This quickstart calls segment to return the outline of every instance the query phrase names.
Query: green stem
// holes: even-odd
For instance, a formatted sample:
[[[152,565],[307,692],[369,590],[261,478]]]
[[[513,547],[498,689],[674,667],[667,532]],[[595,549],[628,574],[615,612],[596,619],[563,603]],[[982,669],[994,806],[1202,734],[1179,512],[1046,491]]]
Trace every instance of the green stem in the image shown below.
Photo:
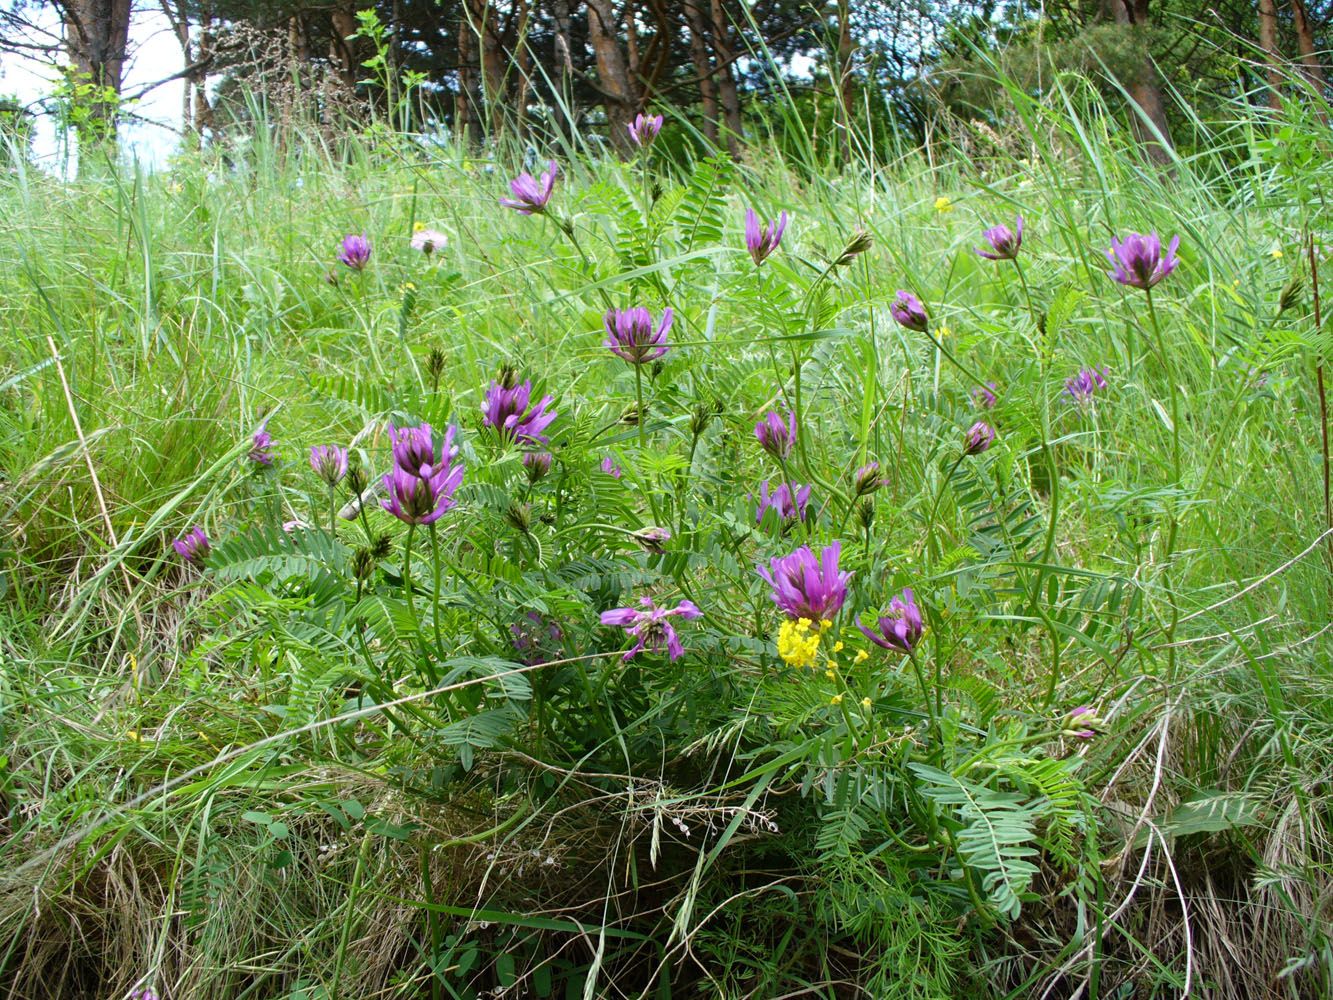
[[[647,438],[645,425],[646,421],[642,382],[642,364],[634,364],[636,380],[636,405],[637,409],[636,418],[639,446],[642,460],[642,456],[646,451]],[[650,487],[645,491],[654,517],[654,523],[661,524],[661,519],[658,511],[655,494],[649,484],[645,484]]]
[[[935,519],[945,491],[950,480],[963,460],[967,457],[965,450],[954,462],[940,484],[940,488],[935,498],[927,524],[928,536],[927,543],[927,554],[933,557],[935,537]]]
[[[1173,497],[1168,506],[1168,531],[1163,560],[1163,576],[1170,605],[1169,621],[1165,631],[1168,679],[1174,682],[1177,659],[1175,636],[1179,621],[1179,609],[1174,590],[1172,560],[1177,539],[1179,523],[1177,509],[1178,497]],[[1169,383],[1172,432],[1172,484],[1179,491],[1182,480],[1180,432],[1179,394],[1171,369],[1150,288],[1145,288],[1147,307],[1156,345]]]
[[[432,615],[434,637],[438,655],[444,656],[444,646],[441,633],[440,620],[440,599],[442,564],[439,547],[437,525],[434,521],[429,526],[432,552],[433,570]]]

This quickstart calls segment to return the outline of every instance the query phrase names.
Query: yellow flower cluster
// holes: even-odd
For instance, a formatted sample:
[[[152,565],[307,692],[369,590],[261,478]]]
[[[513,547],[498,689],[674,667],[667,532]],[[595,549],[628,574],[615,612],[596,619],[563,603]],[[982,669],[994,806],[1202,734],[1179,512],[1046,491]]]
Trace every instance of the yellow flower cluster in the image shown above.
[[[784,620],[780,627],[777,642],[778,651],[784,662],[791,666],[799,668],[815,668],[818,656],[821,637],[832,625],[832,621],[824,620],[817,625],[809,619],[802,618],[795,620]]]
[[[936,211],[940,213],[946,213],[951,211],[953,207],[951,200],[946,196],[940,196],[935,201],[934,206]]]

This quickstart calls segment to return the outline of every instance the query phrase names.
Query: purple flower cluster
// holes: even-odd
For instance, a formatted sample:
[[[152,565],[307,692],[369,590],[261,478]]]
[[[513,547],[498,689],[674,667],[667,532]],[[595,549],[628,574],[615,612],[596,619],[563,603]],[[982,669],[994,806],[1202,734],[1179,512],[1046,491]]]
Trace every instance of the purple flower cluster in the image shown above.
[[[604,326],[607,336],[604,346],[617,356],[634,365],[640,365],[659,359],[668,352],[667,335],[673,323],[674,315],[672,308],[665,309],[655,329],[652,315],[646,308],[637,307],[625,310],[610,309],[604,316]]]
[[[984,385],[978,386],[973,390],[972,397],[974,404],[980,409],[993,409],[997,401],[996,391],[997,387],[995,382],[991,381]]]
[[[482,408],[484,425],[497,431],[506,441],[533,444],[544,444],[549,440],[544,432],[557,415],[554,411],[546,410],[553,400],[552,395],[547,395],[534,405],[530,405],[532,386],[530,379],[508,388],[493,380],[488,390]]]
[[[924,305],[920,299],[907,290],[898,290],[893,304],[890,308],[891,315],[903,327],[918,332],[923,332],[927,330],[929,321]]]
[[[786,556],[772,559],[768,568],[758,567],[757,572],[772,588],[770,596],[780,609],[791,618],[817,622],[830,618],[841,609],[845,601],[851,573],[839,572],[840,542],[835,541],[818,556],[806,545]]]
[[[780,461],[785,461],[791,454],[797,439],[797,426],[795,414],[789,411],[785,420],[777,411],[770,411],[756,424],[755,435],[761,446],[765,451]]]
[[[183,536],[174,540],[172,544],[177,553],[187,562],[198,565],[203,563],[210,553],[211,549],[210,541],[201,526],[196,526]]]
[[[777,511],[780,521],[785,522],[805,519],[811,486],[780,484],[770,494],[769,481],[761,482],[756,522],[761,523],[769,510]]]
[[[975,251],[979,256],[992,260],[1016,260],[1021,246],[1024,223],[1023,217],[1019,214],[1016,218],[1015,230],[1010,230],[1008,226],[1001,224],[985,230],[982,235],[991,249],[987,251],[976,247]]]
[[[510,199],[504,198],[500,199],[500,204],[526,216],[543,213],[552,195],[555,182],[559,172],[558,164],[553,160],[548,163],[548,170],[543,172],[539,181],[525,171],[510,183],[510,190],[514,197]]]
[[[631,139],[635,145],[646,149],[654,142],[663,127],[664,119],[663,115],[647,116],[641,113],[636,116],[635,120],[627,125],[627,130]]]
[[[310,453],[310,462],[313,472],[331,488],[336,487],[346,475],[348,470],[348,449],[332,445],[312,446]]]
[[[1105,388],[1107,384],[1105,369],[1089,368],[1084,368],[1065,382],[1065,392],[1074,402],[1083,405],[1090,403],[1098,391]]]
[[[984,422],[979,421],[970,427],[965,436],[964,453],[970,456],[978,455],[988,450],[995,438],[996,432],[992,427]]]
[[[921,613],[914,599],[913,591],[909,587],[891,601],[888,611],[878,617],[877,626],[874,630],[858,622],[858,628],[871,641],[883,648],[909,654],[913,651],[923,635],[924,627]]]
[[[629,607],[619,608],[602,613],[600,620],[603,625],[623,627],[628,636],[637,640],[635,645],[623,655],[626,662],[645,649],[656,652],[666,649],[672,662],[685,654],[670,618],[676,616],[686,619],[698,619],[702,614],[698,607],[688,600],[683,600],[674,608],[657,608],[649,597],[644,597],[639,602],[640,608]]]
[[[428,423],[418,427],[390,428],[394,467],[382,480],[388,497],[380,503],[384,509],[409,525],[432,524],[456,504],[453,495],[462,481],[465,469],[462,463],[454,463],[459,448],[454,444],[455,427],[448,428],[437,450],[432,429]]]
[[[780,245],[788,220],[787,211],[782,211],[777,219],[762,224],[753,209],[748,209],[746,215],[745,229],[746,247],[756,266],[761,265]]]
[[[371,256],[371,243],[365,235],[352,234],[344,237],[337,257],[338,261],[353,271],[362,271],[368,263]]]
[[[1107,256],[1114,269],[1109,275],[1114,280],[1124,285],[1145,290],[1149,290],[1174,271],[1179,262],[1175,255],[1181,239],[1178,235],[1172,238],[1164,253],[1160,238],[1156,232],[1145,235],[1131,232],[1122,240],[1113,239],[1111,248],[1107,250]]]
[[[620,479],[623,473],[621,468],[610,455],[605,455],[600,464],[600,468],[602,472],[616,479]]]
[[[273,465],[275,458],[272,435],[267,429],[267,419],[264,420],[253,435],[252,446],[247,455],[250,461],[260,467],[269,467]]]

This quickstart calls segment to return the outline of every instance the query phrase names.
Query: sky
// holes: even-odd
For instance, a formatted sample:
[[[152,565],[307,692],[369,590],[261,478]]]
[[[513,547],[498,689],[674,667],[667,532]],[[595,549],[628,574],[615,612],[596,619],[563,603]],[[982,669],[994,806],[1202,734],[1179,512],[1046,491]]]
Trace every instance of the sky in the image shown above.
[[[148,166],[162,166],[178,145],[184,82],[176,79],[151,91],[130,109],[135,118],[124,125],[120,134],[125,151]],[[181,50],[164,14],[156,7],[138,3],[131,22],[131,61],[127,69],[123,91],[131,95],[143,87],[178,71],[184,66]],[[30,106],[50,97],[57,74],[54,66],[32,57],[7,53],[0,55],[0,95],[15,96]],[[58,173],[63,167],[63,150],[51,117],[32,107],[39,114],[33,148],[34,156],[41,165]],[[51,7],[43,7],[31,15],[41,28],[57,34],[60,20]]]

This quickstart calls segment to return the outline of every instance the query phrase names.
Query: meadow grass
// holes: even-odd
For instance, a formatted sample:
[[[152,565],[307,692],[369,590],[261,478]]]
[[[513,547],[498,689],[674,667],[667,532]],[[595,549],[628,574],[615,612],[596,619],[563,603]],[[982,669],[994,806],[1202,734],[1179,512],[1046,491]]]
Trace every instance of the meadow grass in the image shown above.
[[[0,512],[3,528],[0,700],[0,979],[11,997],[117,997],[147,986],[166,997],[789,996],[1324,996],[1329,990],[1330,575],[1316,372],[1320,356],[1304,239],[1321,221],[1262,122],[1244,112],[1162,173],[1073,85],[1040,106],[1015,93],[1022,142],[973,132],[966,156],[865,158],[835,173],[789,120],[738,165],[679,154],[626,165],[565,145],[550,216],[521,217],[497,206],[524,151],[481,153],[378,134],[329,146],[299,135],[181,159],[159,174],[118,166],[64,182],[24,168],[0,179]],[[467,472],[455,510],[410,534],[374,502],[329,533],[333,496],[305,461],[311,444],[344,444],[375,479],[390,465],[387,424],[457,424]],[[840,539],[848,603],[807,665],[779,653],[780,617],[755,566]],[[481,425],[482,398],[507,365],[554,397],[550,474],[530,483],[518,448]],[[597,615],[642,597],[697,603],[704,617],[675,623],[687,655],[620,658],[631,642]],[[1111,237],[1150,230],[1180,235],[1180,267],[1147,296],[1107,278]],[[603,347],[602,313],[632,304],[675,311],[668,355],[637,371]],[[927,624],[910,658],[872,646],[857,629],[910,586]],[[812,486],[806,522],[754,518],[760,481]],[[770,409],[799,408],[800,442],[782,464],[760,449],[753,426]],[[792,218],[779,249],[757,268],[742,237],[744,209]],[[983,228],[1026,219],[1019,265],[976,257]],[[214,545],[204,567],[184,564],[169,543],[199,523]],[[899,288],[926,302],[929,331],[906,330],[890,313]],[[375,249],[361,273],[333,260],[343,235],[364,232]],[[446,231],[449,246],[426,258],[408,245],[417,222]],[[245,457],[261,424],[275,436],[278,464],[259,469]],[[1095,366],[1107,383],[1080,406],[1064,382]],[[979,419],[998,431],[989,451],[963,457],[964,433]],[[672,532],[661,553],[628,534],[655,525]],[[1083,704],[1099,717],[1090,740],[1065,716]],[[878,460],[874,491],[857,498],[855,472]],[[834,265],[861,229],[874,243]],[[1326,128],[1303,120],[1304,142],[1327,143]],[[998,401],[980,409],[973,391],[991,381]]]

